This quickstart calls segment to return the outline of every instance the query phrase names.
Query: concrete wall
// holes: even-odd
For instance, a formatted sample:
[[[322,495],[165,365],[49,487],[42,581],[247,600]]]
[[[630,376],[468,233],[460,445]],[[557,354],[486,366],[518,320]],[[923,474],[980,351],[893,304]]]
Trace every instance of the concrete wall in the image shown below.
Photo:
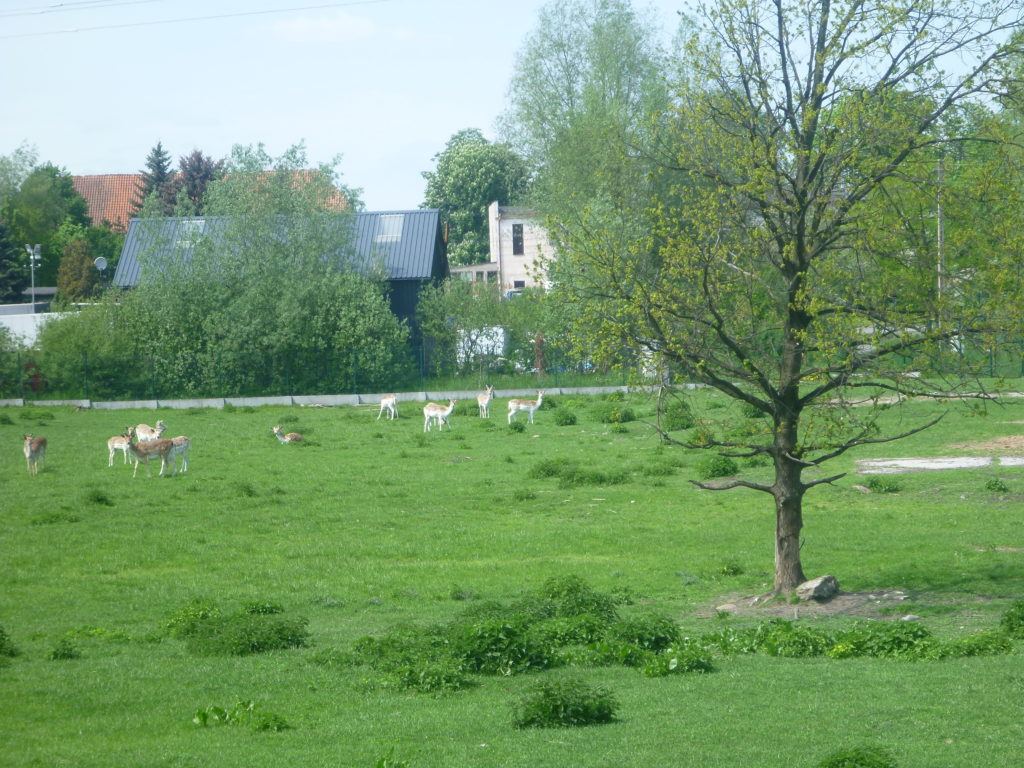
[[[41,313],[37,314],[8,314],[0,315],[0,325],[5,326],[23,344],[29,346],[34,344],[38,336],[39,331],[43,324],[49,320],[60,317],[62,313]]]

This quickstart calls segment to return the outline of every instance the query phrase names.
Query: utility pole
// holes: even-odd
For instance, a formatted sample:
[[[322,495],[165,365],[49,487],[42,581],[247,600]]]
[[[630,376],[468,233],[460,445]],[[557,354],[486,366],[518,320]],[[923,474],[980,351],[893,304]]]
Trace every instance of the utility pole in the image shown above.
[[[36,314],[36,301],[34,271],[36,267],[41,261],[41,248],[40,244],[30,245],[26,243],[25,247],[29,257],[31,277],[31,289],[32,313]]]

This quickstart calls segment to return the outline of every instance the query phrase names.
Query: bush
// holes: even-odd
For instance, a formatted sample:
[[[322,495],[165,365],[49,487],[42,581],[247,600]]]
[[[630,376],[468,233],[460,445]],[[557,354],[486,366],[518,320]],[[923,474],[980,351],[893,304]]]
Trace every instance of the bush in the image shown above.
[[[219,608],[212,603],[201,599],[194,599],[176,612],[165,622],[165,628],[172,637],[183,638],[192,635],[203,621],[219,617],[221,613]]]
[[[697,468],[698,476],[703,480],[707,480],[715,478],[732,476],[738,473],[738,464],[731,458],[726,456],[716,455],[703,457],[698,463]]]
[[[854,747],[833,752],[817,764],[817,768],[897,768],[897,764],[892,756],[884,750],[876,747]]]
[[[607,424],[620,424],[635,421],[636,417],[632,409],[615,402],[599,402],[593,406],[592,411],[595,417],[599,422]]]
[[[81,651],[67,638],[62,638],[50,652],[47,657],[51,660],[72,660],[81,658]]]
[[[831,658],[870,657],[911,659],[934,658],[940,654],[939,645],[927,628],[915,622],[903,622],[865,621],[838,635],[828,654]]]
[[[255,702],[238,700],[232,708],[226,709],[216,706],[210,706],[196,711],[192,719],[193,724],[199,727],[204,727],[222,725],[241,725],[250,727],[254,730],[278,732],[291,728],[282,717],[258,708]]]
[[[455,627],[451,637],[453,654],[470,670],[478,673],[510,675],[528,671],[549,668],[554,658],[551,647],[542,644],[537,637],[530,634],[526,623],[520,620],[501,618],[490,618]]]
[[[896,493],[902,490],[902,484],[896,479],[892,477],[883,475],[877,475],[870,477],[866,484],[871,491],[877,493]]]
[[[540,645],[555,648],[560,648],[572,645],[584,645],[597,641],[605,632],[607,625],[605,620],[589,614],[584,614],[575,616],[559,616],[548,619],[542,620],[530,627],[529,634]]]
[[[694,426],[696,422],[692,409],[686,401],[678,399],[672,399],[662,410],[660,416],[661,429],[667,432],[688,429]]]
[[[554,412],[553,417],[555,424],[559,426],[572,426],[577,424],[577,418],[574,412],[565,408],[559,408]]]
[[[270,615],[279,614],[284,612],[284,608],[277,603],[266,601],[251,601],[244,603],[242,609],[244,613],[252,615]]]
[[[574,575],[552,577],[546,580],[539,591],[540,596],[555,603],[555,616],[569,617],[588,615],[610,623],[617,618],[617,600],[613,597],[595,590],[579,577]]]
[[[649,677],[658,677],[689,672],[706,673],[713,671],[714,667],[710,651],[700,643],[690,640],[685,640],[681,644],[666,649],[662,652],[651,657],[641,668],[642,675]]]
[[[399,681],[404,688],[425,693],[444,694],[456,692],[469,686],[470,682],[457,664],[449,661],[432,662],[417,664],[410,664],[400,668],[398,672]]]
[[[1005,630],[1007,634],[1016,639],[1024,639],[1024,600],[1017,600],[1011,606],[1003,615],[1000,622],[1000,626]]]
[[[982,631],[949,641],[940,648],[940,656],[947,658],[958,658],[982,656],[1002,655],[1010,653],[1013,649],[1013,645],[1009,636],[1004,631]]]
[[[606,471],[577,468],[561,474],[559,488],[570,488],[588,485],[616,485],[625,483],[629,477],[624,470],[616,470]]]
[[[309,638],[306,619],[285,619],[256,614],[240,613],[234,615],[204,619],[196,623],[187,637],[189,648],[194,652],[206,655],[229,655],[240,656],[306,646]]]
[[[987,491],[998,493],[1005,493],[1009,491],[1009,488],[1005,482],[998,478],[992,478],[987,481],[984,486]]]
[[[551,459],[545,459],[535,464],[528,472],[528,477],[535,479],[544,479],[554,477],[559,477],[566,473],[574,472],[578,470],[579,466],[577,462],[561,458],[553,458]]]
[[[678,625],[667,617],[651,614],[620,620],[608,627],[605,637],[609,642],[616,642],[627,643],[649,651],[658,652],[668,649],[678,642],[680,635],[680,631]]]
[[[509,431],[514,434],[523,434],[526,430],[526,423],[522,421],[512,421],[508,426]]]
[[[613,722],[618,704],[614,696],[606,689],[592,686],[581,681],[568,679],[557,681],[546,681],[536,686],[523,697],[516,709],[513,722],[518,728],[537,727],[570,727]]]

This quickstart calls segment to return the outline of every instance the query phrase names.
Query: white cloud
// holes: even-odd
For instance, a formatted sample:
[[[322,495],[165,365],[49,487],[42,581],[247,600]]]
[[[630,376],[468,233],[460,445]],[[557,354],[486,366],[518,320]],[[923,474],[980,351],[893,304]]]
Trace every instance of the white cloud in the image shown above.
[[[354,43],[369,40],[379,35],[380,29],[373,20],[342,11],[314,16],[306,15],[280,21],[271,25],[271,30],[274,35],[289,42],[298,43]]]

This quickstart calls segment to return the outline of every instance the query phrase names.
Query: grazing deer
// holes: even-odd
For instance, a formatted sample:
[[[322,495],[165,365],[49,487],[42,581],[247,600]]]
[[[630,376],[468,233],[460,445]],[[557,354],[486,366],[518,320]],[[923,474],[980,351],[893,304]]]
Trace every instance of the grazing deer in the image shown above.
[[[166,430],[166,424],[161,420],[157,420],[155,428],[143,423],[136,426],[134,429],[136,437],[139,442],[144,442],[161,439],[162,435]]]
[[[171,440],[159,439],[144,441],[137,441],[136,429],[132,429],[131,434],[133,441],[129,441],[128,448],[134,459],[135,463],[133,479],[136,475],[140,461],[147,465],[147,476],[150,476],[149,460],[159,457],[161,461],[159,476],[163,476],[169,462],[171,452],[175,445]],[[176,474],[176,467],[174,462],[170,462],[172,467],[172,474]]]
[[[178,436],[171,439],[172,447],[168,456],[176,475],[177,469],[177,457],[182,456],[182,465],[181,469],[182,473],[187,473],[189,465],[189,461],[190,439],[186,436]]]
[[[300,433],[292,432],[285,434],[280,426],[275,426],[271,429],[273,433],[281,443],[293,443],[302,442],[304,438]]]
[[[483,393],[477,395],[477,399],[479,411],[479,416],[483,418],[490,418],[489,406],[491,399],[492,401],[494,391],[493,386],[488,385]]]
[[[424,432],[429,432],[431,421],[436,421],[439,430],[443,429],[443,424],[448,424],[450,430],[449,417],[453,411],[457,401],[452,399],[447,407],[434,403],[429,403],[423,408],[424,418]]]
[[[520,411],[527,411],[529,415],[529,422],[534,423],[534,414],[541,406],[544,392],[539,390],[537,400],[517,399],[513,399],[508,402],[508,423],[511,424],[514,414]]]
[[[45,460],[47,441],[45,437],[39,437],[28,434],[23,435],[24,440],[23,451],[26,458],[28,471],[31,476],[37,475],[40,463]]]
[[[382,395],[380,402],[380,410],[377,419],[378,421],[385,411],[388,411],[390,421],[397,417],[397,396],[393,394]]]
[[[125,465],[128,463],[129,450],[128,445],[130,442],[130,428],[127,428],[125,432],[119,435],[111,437],[107,440],[108,454],[108,467],[112,467],[114,462],[114,456],[117,451],[122,451]]]

